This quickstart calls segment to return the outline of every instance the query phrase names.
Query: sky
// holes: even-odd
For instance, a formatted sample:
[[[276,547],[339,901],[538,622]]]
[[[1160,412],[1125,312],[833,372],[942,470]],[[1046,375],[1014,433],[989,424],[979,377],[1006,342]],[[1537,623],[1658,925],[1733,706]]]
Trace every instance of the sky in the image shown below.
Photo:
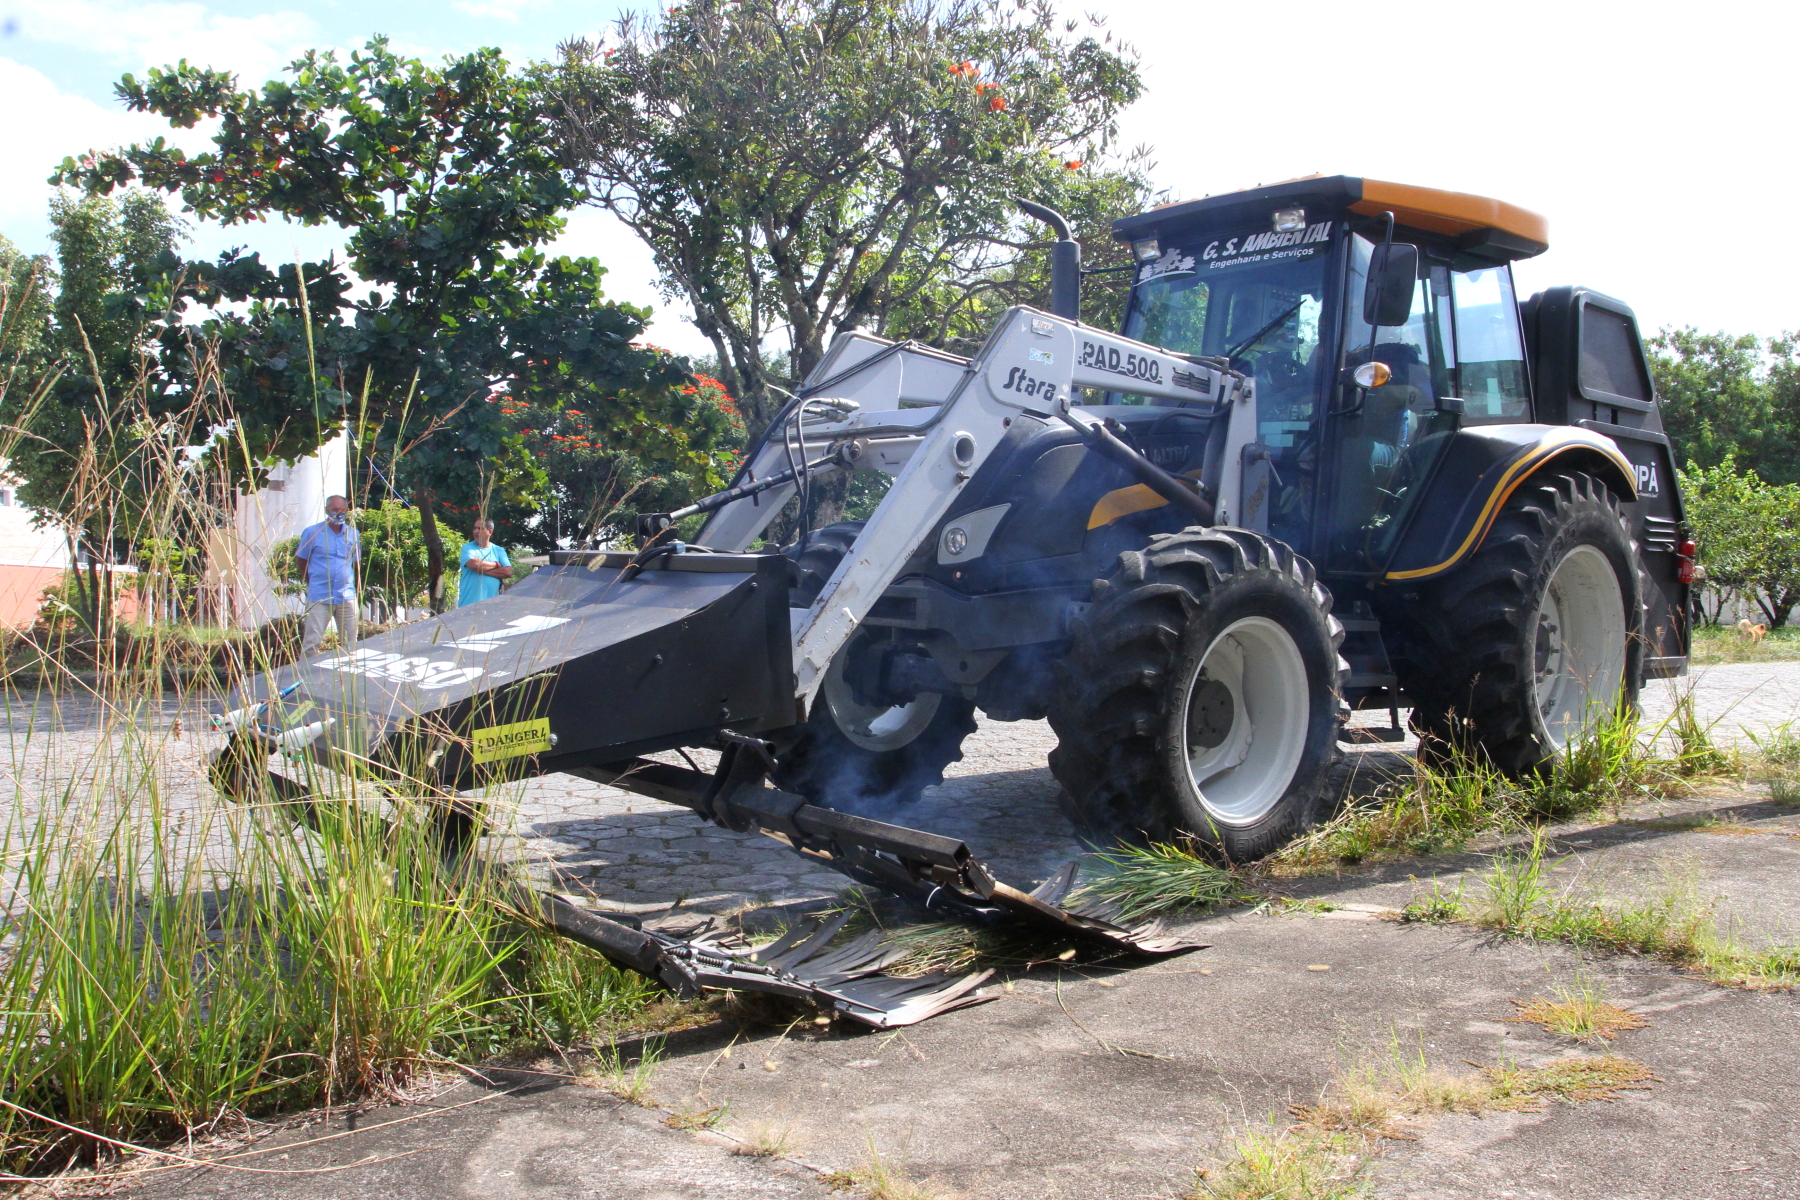
[[[1103,10],[1111,32],[1139,50],[1146,94],[1124,118],[1121,141],[1152,147],[1155,181],[1179,200],[1315,173],[1358,175],[1498,197],[1549,217],[1552,249],[1516,267],[1523,294],[1561,282],[1588,285],[1630,302],[1646,330],[1679,325],[1766,335],[1800,327],[1800,312],[1782,279],[1800,278],[1800,240],[1780,233],[1786,202],[1800,190],[1800,154],[1793,148],[1792,51],[1800,34],[1800,5],[1720,0],[1705,4],[1520,0],[1504,6],[1447,0],[1328,5],[1308,0],[1231,5],[1122,0]],[[124,112],[111,93],[118,76],[185,58],[261,82],[306,48],[351,48],[381,33],[400,51],[429,58],[495,44],[516,61],[549,55],[562,38],[608,30],[622,5],[551,0],[311,0],[303,9],[277,0],[0,0],[0,98],[9,117],[0,140],[0,230],[27,252],[48,251],[45,178],[64,155],[162,135],[197,149],[204,135]],[[608,215],[587,209],[574,216],[558,250],[596,256],[609,268],[608,295],[658,309],[649,339],[682,352],[707,353],[708,345],[657,288],[650,253]],[[321,256],[342,234],[274,225],[195,229],[190,255],[246,244],[271,260]],[[1071,17],[1100,9],[1064,4]]]

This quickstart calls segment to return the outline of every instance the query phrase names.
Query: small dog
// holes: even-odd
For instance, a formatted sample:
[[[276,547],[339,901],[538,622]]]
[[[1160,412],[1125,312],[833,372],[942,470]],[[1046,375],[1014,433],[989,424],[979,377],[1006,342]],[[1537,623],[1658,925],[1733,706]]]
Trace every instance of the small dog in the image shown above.
[[[1753,645],[1759,643],[1766,637],[1768,628],[1766,624],[1754,624],[1747,617],[1737,622],[1735,627],[1742,636]]]

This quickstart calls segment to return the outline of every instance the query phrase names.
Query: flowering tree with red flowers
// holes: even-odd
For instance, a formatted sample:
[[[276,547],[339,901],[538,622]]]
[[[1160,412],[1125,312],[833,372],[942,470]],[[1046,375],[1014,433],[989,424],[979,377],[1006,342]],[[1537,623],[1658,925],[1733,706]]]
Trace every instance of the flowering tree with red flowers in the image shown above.
[[[622,21],[614,45],[572,41],[541,75],[551,109],[597,203],[614,212],[652,248],[668,290],[687,299],[753,434],[780,408],[781,392],[817,364],[835,331],[863,326],[894,336],[953,340],[994,297],[1042,299],[1044,231],[1020,219],[1010,198],[1021,195],[1092,217],[1143,199],[1140,162],[1108,159],[1118,114],[1141,90],[1134,55],[1095,24],[1061,23],[1045,4],[986,0],[696,0],[653,17]],[[1110,241],[1091,219],[1083,227],[1102,245]]]
[[[537,550],[602,545],[628,534],[632,515],[640,511],[670,511],[723,486],[736,467],[744,436],[743,422],[723,385],[715,378],[700,373],[678,390],[693,401],[689,419],[680,430],[663,430],[658,438],[638,436],[629,452],[591,409],[499,395],[494,401],[510,427],[520,432],[525,448],[549,478],[543,500],[528,506],[497,503],[488,510],[499,526],[495,537],[506,545]],[[698,463],[690,452],[645,453],[644,446],[661,442],[673,450],[692,444],[710,447]]]

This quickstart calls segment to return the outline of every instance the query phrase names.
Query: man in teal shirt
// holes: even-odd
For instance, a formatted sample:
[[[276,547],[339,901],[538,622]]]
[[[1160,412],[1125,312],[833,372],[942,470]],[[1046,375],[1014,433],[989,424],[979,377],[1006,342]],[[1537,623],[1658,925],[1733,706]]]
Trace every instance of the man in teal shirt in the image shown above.
[[[476,520],[472,533],[472,540],[464,543],[460,551],[461,574],[459,579],[458,608],[497,596],[503,581],[511,578],[511,562],[504,547],[492,543],[493,523],[485,518]]]

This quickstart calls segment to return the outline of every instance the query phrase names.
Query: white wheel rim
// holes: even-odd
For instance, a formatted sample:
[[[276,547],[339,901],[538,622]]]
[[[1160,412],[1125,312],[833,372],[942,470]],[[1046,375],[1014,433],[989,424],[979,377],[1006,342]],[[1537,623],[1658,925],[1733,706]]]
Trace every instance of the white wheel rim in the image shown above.
[[[903,748],[916,739],[931,723],[943,698],[940,693],[920,693],[911,703],[894,706],[871,706],[858,702],[844,674],[849,649],[848,645],[831,662],[821,686],[822,696],[835,723],[847,739],[860,748],[874,752],[884,752]]]
[[[1264,617],[1249,617],[1233,623],[1213,640],[1183,692],[1186,697],[1181,723],[1182,749],[1197,798],[1209,817],[1222,824],[1242,827],[1264,817],[1285,795],[1299,766],[1308,733],[1310,707],[1306,668],[1296,641],[1282,626]]]
[[[1622,691],[1626,644],[1623,591],[1610,561],[1596,546],[1584,545],[1572,549],[1555,568],[1537,611],[1533,629],[1535,698],[1542,729],[1553,750],[1562,750],[1596,720],[1610,714]]]

